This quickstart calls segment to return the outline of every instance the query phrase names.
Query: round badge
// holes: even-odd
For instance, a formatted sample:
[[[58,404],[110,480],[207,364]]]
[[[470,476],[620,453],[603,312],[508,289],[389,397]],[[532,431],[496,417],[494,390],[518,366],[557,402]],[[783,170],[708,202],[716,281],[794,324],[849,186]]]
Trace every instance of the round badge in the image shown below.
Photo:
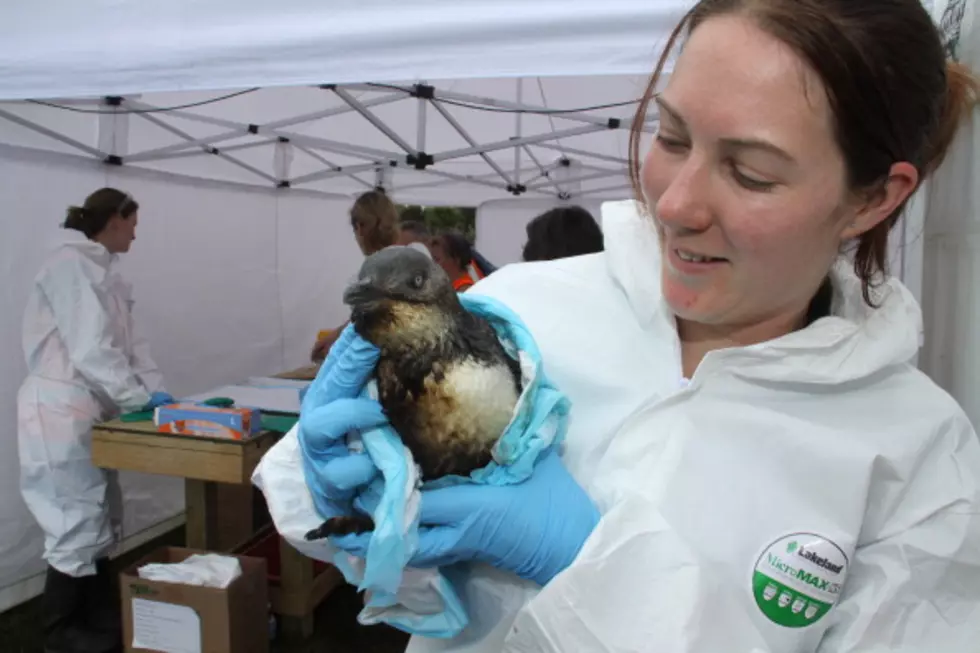
[[[790,628],[804,628],[816,623],[828,613],[839,600],[848,568],[848,558],[836,544],[818,535],[806,533],[796,533],[779,539],[768,547],[756,563],[753,575],[753,592],[757,605],[767,618],[778,625]]]

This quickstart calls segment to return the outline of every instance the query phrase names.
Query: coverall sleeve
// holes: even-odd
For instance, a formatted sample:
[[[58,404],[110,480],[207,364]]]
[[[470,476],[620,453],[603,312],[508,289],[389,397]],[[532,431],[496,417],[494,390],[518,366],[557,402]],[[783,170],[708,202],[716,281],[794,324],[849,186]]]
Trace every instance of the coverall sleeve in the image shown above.
[[[133,335],[133,354],[131,358],[133,369],[149,393],[165,391],[162,373],[152,356],[149,341],[135,319],[130,315],[130,328]]]
[[[38,279],[38,283],[50,307],[60,335],[67,349],[70,360],[79,373],[91,383],[102,390],[123,410],[137,410],[148,403],[151,395],[141,383],[126,354],[114,340],[108,308],[88,270],[79,261],[61,260]]]
[[[932,653],[976,650],[980,639],[980,443],[967,417],[960,412],[943,425],[900,502],[886,515],[870,543],[857,549],[836,615],[837,623],[829,628],[818,648],[818,653]],[[866,524],[866,530],[877,525]]]

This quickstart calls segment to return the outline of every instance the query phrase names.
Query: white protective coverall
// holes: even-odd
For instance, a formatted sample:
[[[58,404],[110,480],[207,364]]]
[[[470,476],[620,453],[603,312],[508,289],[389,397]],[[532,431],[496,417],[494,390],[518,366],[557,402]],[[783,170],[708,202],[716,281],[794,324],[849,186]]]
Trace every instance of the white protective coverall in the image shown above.
[[[18,394],[18,436],[22,496],[45,534],[45,560],[59,572],[77,577],[95,574],[95,560],[108,554],[120,535],[122,499],[116,472],[95,468],[91,458],[91,425],[146,405],[152,392],[162,390],[162,379],[145,342],[137,337],[133,322],[131,288],[112,267],[117,257],[76,230],[63,229],[56,245],[35,280],[23,318],[23,346],[29,373]]]
[[[412,638],[406,653],[445,651],[473,653],[525,652],[818,653],[949,653],[976,650],[980,639],[980,442],[957,403],[908,362],[920,346],[921,312],[912,295],[896,280],[889,281],[877,311],[862,302],[860,283],[846,263],[834,269],[834,315],[772,342],[709,353],[689,383],[682,376],[678,335],[660,293],[658,240],[651,222],[638,216],[633,201],[603,205],[605,253],[504,267],[468,291],[501,299],[519,314],[537,339],[548,375],[573,401],[564,462],[598,504],[604,516],[574,563],[539,592],[534,585],[485,566],[474,572],[465,593],[471,625],[453,642]]]

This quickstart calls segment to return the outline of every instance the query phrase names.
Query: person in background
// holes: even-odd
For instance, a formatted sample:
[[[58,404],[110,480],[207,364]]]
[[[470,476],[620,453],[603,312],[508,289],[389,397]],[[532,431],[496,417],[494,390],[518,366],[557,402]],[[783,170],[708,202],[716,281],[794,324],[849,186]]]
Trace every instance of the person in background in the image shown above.
[[[429,229],[423,222],[415,220],[407,220],[400,222],[399,227],[400,233],[396,244],[406,246],[415,242],[426,244],[432,238]]]
[[[396,243],[401,236],[399,229],[399,215],[397,207],[382,189],[375,189],[364,193],[356,199],[350,210],[351,225],[357,243],[365,257]],[[315,362],[321,362],[347,323],[347,321],[335,329],[322,333],[315,343],[311,352],[311,359]]]
[[[44,533],[44,558],[48,564],[42,600],[44,651],[86,653],[121,650],[120,616],[113,594],[108,565],[109,552],[121,535],[122,495],[116,472],[96,468],[91,455],[91,426],[129,411],[148,410],[175,401],[163,389],[162,378],[145,341],[138,336],[133,319],[131,289],[114,268],[118,255],[128,252],[135,237],[139,205],[130,195],[110,187],[93,192],[80,207],[70,207],[56,247],[44,262],[32,286],[23,319],[23,347],[29,373],[17,397],[19,458],[23,499]]]
[[[474,262],[474,249],[463,235],[457,232],[451,231],[438,235],[432,239],[429,247],[433,258],[444,270],[452,281],[457,292],[464,292],[475,283],[489,274],[482,270]]]
[[[523,250],[523,258],[524,262],[551,260],[594,253],[603,251],[604,244],[602,231],[592,214],[580,206],[567,206],[554,208],[535,217],[526,227],[527,241]]]
[[[430,233],[427,226],[423,222],[412,220],[408,220],[400,223],[400,235],[396,245],[411,247],[421,252],[431,259],[432,257],[428,244],[431,239]]]

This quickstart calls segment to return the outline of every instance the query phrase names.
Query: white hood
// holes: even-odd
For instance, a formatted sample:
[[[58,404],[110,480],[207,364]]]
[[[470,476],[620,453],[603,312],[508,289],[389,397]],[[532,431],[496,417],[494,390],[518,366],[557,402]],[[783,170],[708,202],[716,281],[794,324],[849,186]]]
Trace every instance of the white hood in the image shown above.
[[[108,271],[112,264],[118,260],[118,256],[109,252],[105,246],[98,242],[89,239],[81,232],[75,229],[61,228],[55,236],[52,249],[56,251],[64,248],[77,252],[100,267]]]
[[[888,366],[905,364],[913,358],[921,344],[922,322],[921,309],[909,290],[897,278],[890,278],[871,294],[878,308],[874,309],[864,303],[861,284],[848,260],[841,256],[831,273],[835,294],[831,317],[819,320],[809,327],[774,340],[740,350],[731,361],[737,361],[736,373],[744,377],[786,382],[814,384],[836,384],[869,376]],[[647,328],[657,320],[672,320],[661,292],[661,268],[659,238],[652,221],[641,213],[636,202],[631,200],[604,204],[602,213],[606,252],[610,275],[623,290],[639,322]]]

